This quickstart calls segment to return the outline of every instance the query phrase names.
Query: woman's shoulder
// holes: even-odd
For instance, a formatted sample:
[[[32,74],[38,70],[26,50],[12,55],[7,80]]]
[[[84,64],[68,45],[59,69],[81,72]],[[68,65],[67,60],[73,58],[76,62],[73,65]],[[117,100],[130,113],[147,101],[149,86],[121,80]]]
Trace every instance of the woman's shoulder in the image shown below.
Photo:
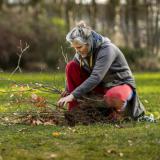
[[[98,52],[104,52],[104,54],[107,53],[105,54],[112,52],[110,53],[114,53],[116,50],[115,46],[116,47],[113,43],[108,44],[104,43],[105,44],[102,44],[99,48]]]

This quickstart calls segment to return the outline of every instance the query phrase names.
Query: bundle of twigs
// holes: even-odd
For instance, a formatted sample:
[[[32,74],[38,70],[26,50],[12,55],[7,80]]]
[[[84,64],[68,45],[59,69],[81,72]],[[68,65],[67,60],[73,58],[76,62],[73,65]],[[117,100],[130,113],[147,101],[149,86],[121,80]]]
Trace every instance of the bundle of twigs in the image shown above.
[[[64,123],[64,112],[63,112],[59,110],[50,110],[46,109],[44,110],[39,111],[35,111],[17,112],[13,112],[1,113],[0,120],[0,124],[4,125],[19,124],[39,125],[63,125]]]
[[[9,120],[13,123],[21,123],[37,125],[41,124],[46,125],[54,125],[67,124],[71,126],[73,126],[80,123],[86,125],[99,122],[102,123],[107,123],[114,122],[121,119],[121,117],[117,112],[110,108],[106,106],[106,104],[103,100],[103,98],[98,96],[92,95],[89,97],[87,96],[82,99],[78,99],[79,103],[72,111],[66,111],[63,109],[59,109],[57,105],[48,101],[47,100],[46,98],[41,96],[37,96],[36,94],[32,94],[32,95],[31,99],[20,100],[19,103],[29,103],[37,107],[38,108],[36,112],[29,111],[21,113],[14,113],[7,117],[7,116],[3,118],[3,121],[8,120],[5,122],[9,122]],[[40,90],[43,92],[50,92],[51,94],[55,93],[60,95],[62,91],[54,87],[47,85],[46,85],[39,83],[34,83],[26,85],[30,85],[29,86],[27,91],[31,91],[31,89],[35,89]],[[49,106],[54,106],[54,109],[53,107]],[[24,83],[23,86],[25,86]],[[25,92],[25,90],[22,91]]]
[[[20,123],[27,124],[38,125],[42,124],[43,125],[60,125],[64,124],[64,116],[63,112],[54,110],[55,111],[51,110],[52,111],[47,110],[49,111],[33,112],[32,113],[28,112],[22,115],[19,115],[18,117],[20,121]]]
[[[67,122],[68,125],[73,126],[77,124],[82,124],[87,125],[95,123],[110,123],[119,122],[124,120],[124,118],[122,115],[112,108],[109,108],[101,97],[100,99],[99,96],[92,96],[92,98],[90,98],[84,97],[86,98],[74,108],[70,111],[65,112],[65,118]]]

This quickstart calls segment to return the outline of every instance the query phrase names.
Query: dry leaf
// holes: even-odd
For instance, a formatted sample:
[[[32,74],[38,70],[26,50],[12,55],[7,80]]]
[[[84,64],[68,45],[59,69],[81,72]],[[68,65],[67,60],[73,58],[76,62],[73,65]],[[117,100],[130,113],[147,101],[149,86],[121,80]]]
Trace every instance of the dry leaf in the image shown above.
[[[21,132],[27,130],[27,128],[21,128],[23,129],[19,129],[18,132]]]
[[[31,97],[33,99],[31,99],[33,102],[37,100],[38,96],[36,94],[32,94]]]
[[[59,132],[54,132],[53,131],[52,136],[57,137],[58,137],[62,134]]]
[[[42,123],[46,126],[49,125],[56,125],[52,122],[54,121],[50,121]]]
[[[39,125],[43,123],[39,120],[33,120],[32,124],[35,125]]]
[[[56,158],[57,156],[57,154],[51,153],[53,154],[49,155],[49,158]]]
[[[115,124],[115,127],[118,128],[125,128],[121,125]]]
[[[145,99],[144,102],[148,104],[149,103],[148,100]]]
[[[37,107],[46,107],[47,103],[45,98],[41,96],[35,95],[37,94],[32,94],[31,97],[31,102]]]
[[[54,159],[58,157],[58,155],[54,153],[46,153],[45,155],[44,153],[44,158],[47,160],[49,160]]]
[[[3,160],[2,156],[0,154],[0,160]]]
[[[121,152],[119,154],[120,157],[123,157],[124,154]]]
[[[128,140],[129,145],[132,146],[133,144],[134,143],[130,140]]]
[[[108,151],[107,149],[107,153],[116,154],[117,154],[117,151],[113,149],[109,149]]]
[[[13,94],[11,94],[10,97],[11,98],[15,95]]]
[[[22,92],[25,91],[25,87],[24,86],[20,86],[19,90]]]

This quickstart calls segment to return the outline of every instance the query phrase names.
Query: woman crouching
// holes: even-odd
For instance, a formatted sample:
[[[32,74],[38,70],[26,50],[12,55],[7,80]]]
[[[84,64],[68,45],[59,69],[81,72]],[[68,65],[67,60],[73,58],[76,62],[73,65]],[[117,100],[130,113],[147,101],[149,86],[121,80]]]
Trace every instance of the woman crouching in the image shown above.
[[[77,100],[92,92],[95,94],[101,94],[106,104],[109,108],[113,108],[117,113],[121,113],[125,112],[129,116],[134,119],[136,119],[144,114],[145,109],[140,101],[136,92],[136,87],[134,78],[126,60],[123,54],[118,47],[111,42],[108,38],[101,35],[97,33],[89,27],[83,22],[81,22],[76,26],[67,34],[66,39],[76,51],[75,55],[73,60],[69,62],[66,66],[66,90],[63,94],[63,96],[58,102],[58,106],[62,107],[67,104],[69,111],[73,110],[78,104]]]

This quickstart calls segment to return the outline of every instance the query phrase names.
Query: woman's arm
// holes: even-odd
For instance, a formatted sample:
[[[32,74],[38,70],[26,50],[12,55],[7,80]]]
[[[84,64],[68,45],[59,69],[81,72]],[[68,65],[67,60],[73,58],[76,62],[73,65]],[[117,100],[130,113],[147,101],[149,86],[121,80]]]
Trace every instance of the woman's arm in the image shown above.
[[[72,93],[75,98],[78,98],[82,96],[88,92],[94,89],[102,80],[108,71],[111,65],[115,59],[116,58],[116,54],[114,49],[113,49],[112,45],[108,46],[106,48],[100,49],[97,57],[95,65],[91,74],[82,84],[75,89]]]

